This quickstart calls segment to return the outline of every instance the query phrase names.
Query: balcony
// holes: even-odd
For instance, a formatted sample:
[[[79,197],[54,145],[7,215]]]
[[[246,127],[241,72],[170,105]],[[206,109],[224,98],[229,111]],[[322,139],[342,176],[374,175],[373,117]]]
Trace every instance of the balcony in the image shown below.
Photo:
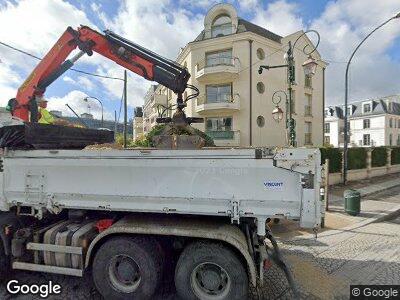
[[[231,146],[233,147],[240,146],[240,131],[206,131],[206,134],[212,138],[213,138],[214,142],[217,146],[224,146],[228,147]]]
[[[312,106],[306,105],[305,108],[304,116],[307,117],[312,117]]]
[[[206,95],[201,96],[197,98],[196,107],[195,109],[197,113],[202,114],[210,112],[216,112],[214,113],[225,112],[234,112],[240,110],[240,98],[238,94],[233,95],[229,94],[221,94],[215,99],[207,99]]]
[[[151,107],[156,107],[160,105],[167,106],[167,95],[159,94],[154,94],[153,97],[151,105]]]
[[[200,82],[210,82],[231,81],[235,79],[239,76],[240,68],[240,64],[238,58],[234,57],[218,57],[216,58],[210,58],[200,62],[196,65],[195,74],[195,78]]]
[[[310,133],[305,133],[305,145],[310,145],[314,144],[312,142],[312,134]]]

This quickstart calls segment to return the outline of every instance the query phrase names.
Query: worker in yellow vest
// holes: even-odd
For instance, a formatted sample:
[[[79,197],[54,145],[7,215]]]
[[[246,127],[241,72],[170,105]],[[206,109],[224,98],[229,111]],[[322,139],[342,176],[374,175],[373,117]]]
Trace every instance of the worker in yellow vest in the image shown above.
[[[55,120],[55,119],[52,115],[47,109],[47,103],[48,101],[43,98],[40,98],[39,102],[38,100],[39,110],[39,118],[38,122],[42,124],[54,124]]]

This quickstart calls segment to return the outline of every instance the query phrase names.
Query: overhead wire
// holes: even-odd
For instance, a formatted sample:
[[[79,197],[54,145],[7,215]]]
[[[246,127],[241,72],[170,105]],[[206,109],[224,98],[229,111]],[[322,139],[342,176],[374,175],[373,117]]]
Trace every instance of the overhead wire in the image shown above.
[[[81,70],[74,68],[70,68],[71,71],[74,71],[83,74],[96,77],[107,79],[118,80],[124,81],[124,79],[123,78],[107,76],[89,72]],[[22,50],[4,42],[0,41],[0,44],[8,48],[38,60],[42,60],[43,59],[39,57],[26,51]]]

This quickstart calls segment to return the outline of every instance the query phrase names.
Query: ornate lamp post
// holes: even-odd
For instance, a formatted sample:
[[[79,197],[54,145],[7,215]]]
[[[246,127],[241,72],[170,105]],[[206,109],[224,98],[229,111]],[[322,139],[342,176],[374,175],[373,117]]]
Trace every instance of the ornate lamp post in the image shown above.
[[[287,68],[288,88],[288,99],[287,112],[288,116],[286,125],[288,129],[289,138],[289,142],[290,146],[295,147],[296,143],[295,121],[292,117],[293,85],[295,85],[295,69],[294,50],[296,45],[300,38],[306,34],[311,32],[316,34],[318,38],[317,44],[309,51],[305,49],[310,46],[308,44],[303,48],[303,52],[310,57],[302,65],[306,76],[313,76],[315,73],[317,65],[317,62],[312,58],[311,54],[316,51],[320,41],[320,36],[318,32],[314,30],[308,30],[299,36],[292,45],[290,40],[288,44],[288,49],[285,55],[286,60],[287,64],[283,65],[270,66],[264,65],[260,66],[258,71],[261,75],[264,69],[268,70],[275,68]]]
[[[355,54],[361,46],[372,34],[391,21],[395,19],[400,19],[400,13],[399,13],[393,17],[392,17],[377,27],[366,36],[358,45],[352,53],[349,59],[346,67],[345,78],[345,97],[344,120],[344,138],[343,161],[343,184],[347,184],[347,178],[348,158],[348,136],[349,132],[348,123],[348,108],[347,110],[348,102],[348,82],[349,68],[352,60]]]
[[[104,125],[104,113],[103,104],[98,98],[90,96],[88,96],[84,98],[83,101],[88,102],[88,101],[90,98],[93,99],[97,100],[100,103],[102,112],[101,125],[103,129]]]
[[[280,93],[284,95],[286,100],[285,102],[286,108],[286,114],[288,111],[288,98],[286,92],[280,90],[275,92],[274,93],[272,96],[272,101],[275,106],[275,107],[272,112],[273,119],[277,122],[280,122],[283,118],[284,111],[281,109],[279,105],[282,99],[280,95],[278,94]],[[286,118],[287,120],[287,115]]]

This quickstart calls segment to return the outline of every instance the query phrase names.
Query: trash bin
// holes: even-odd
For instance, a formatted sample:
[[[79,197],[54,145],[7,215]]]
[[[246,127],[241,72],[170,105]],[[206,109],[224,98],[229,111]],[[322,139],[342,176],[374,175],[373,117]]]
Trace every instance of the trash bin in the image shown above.
[[[359,192],[355,190],[348,190],[344,191],[344,204],[345,212],[350,215],[355,216],[359,214],[360,212],[360,202],[361,196]]]

